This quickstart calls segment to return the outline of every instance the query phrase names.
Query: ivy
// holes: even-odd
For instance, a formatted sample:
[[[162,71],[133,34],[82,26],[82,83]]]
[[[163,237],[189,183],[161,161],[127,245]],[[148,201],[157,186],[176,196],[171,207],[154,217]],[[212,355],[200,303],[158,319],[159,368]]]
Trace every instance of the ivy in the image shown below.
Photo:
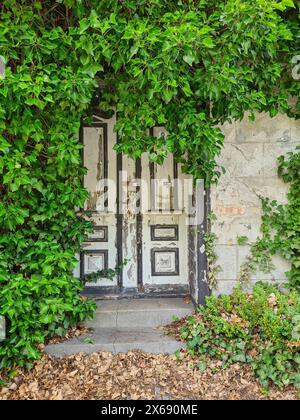
[[[291,384],[299,390],[300,386],[299,369],[300,365],[299,350],[299,322],[300,300],[299,293],[292,291],[285,293],[280,292],[276,286],[267,283],[257,282],[251,293],[245,293],[240,285],[234,289],[232,295],[212,296],[206,298],[206,306],[199,306],[197,315],[191,315],[180,330],[182,339],[187,341],[188,353],[192,354],[197,361],[199,369],[206,369],[207,362],[210,358],[219,360],[224,368],[238,362],[249,365],[265,389],[274,384],[282,388]]]
[[[205,252],[207,260],[208,266],[207,274],[208,286],[211,291],[217,288],[218,278],[218,274],[222,271],[222,267],[217,263],[218,259],[218,256],[215,250],[216,241],[218,236],[210,231],[212,227],[217,218],[213,212],[210,212],[208,215],[209,228],[204,237],[205,245]]]
[[[128,264],[129,260],[125,259],[113,269],[111,269],[111,268],[98,270],[94,272],[87,274],[84,275],[81,279],[82,283],[84,284],[93,282],[97,282],[102,278],[113,280],[116,276],[120,274],[122,268]]]
[[[278,254],[291,263],[291,270],[286,273],[288,278],[290,287],[300,291],[300,146],[298,146],[295,152],[291,152],[284,156],[278,157],[278,175],[284,182],[290,184],[286,204],[280,204],[275,200],[271,200],[267,198],[262,198],[263,215],[261,228],[262,236],[251,247],[251,252],[241,269],[240,278],[245,281],[249,281],[252,272],[259,270],[265,272],[269,272],[273,267],[271,259],[272,255]]]
[[[96,306],[89,300],[82,300],[79,295],[82,288],[81,280],[73,278],[73,270],[77,263],[75,256],[91,227],[90,223],[73,210],[82,207],[88,195],[82,186],[82,178],[85,172],[81,165],[80,153],[81,147],[78,141],[78,133],[81,118],[91,101],[96,82],[87,67],[78,63],[77,54],[84,51],[84,44],[75,48],[75,40],[80,37],[79,30],[65,27],[65,18],[60,24],[61,4],[51,10],[50,2],[4,1],[1,5],[0,32],[1,53],[5,56],[7,63],[5,77],[0,83],[0,312],[7,318],[7,339],[0,345],[0,368],[11,367],[16,364],[28,366],[40,355],[37,345],[44,342],[47,337],[57,334],[62,335],[72,325],[92,315]]]
[[[35,346],[59,328],[65,328],[92,313],[93,305],[89,300],[81,301],[79,294],[83,283],[73,278],[76,257],[91,225],[89,221],[74,209],[82,208],[87,197],[82,181],[85,172],[80,159],[81,146],[78,140],[80,122],[90,114],[90,104],[105,111],[116,110],[119,141],[117,150],[136,158],[147,152],[151,161],[162,163],[168,151],[172,153],[185,172],[210,182],[216,181],[221,172],[217,162],[224,140],[218,125],[242,118],[247,110],[252,117],[255,112],[268,111],[273,116],[280,112],[296,117],[299,113],[300,100],[291,108],[289,101],[290,95],[299,97],[299,84],[291,78],[291,58],[298,53],[299,29],[297,12],[292,1],[280,0],[200,0],[167,1],[157,0],[62,0],[55,2],[48,0],[3,0],[0,6],[0,54],[6,64],[5,77],[0,79],[0,308],[8,320],[8,338],[0,348],[1,366],[10,366],[16,363],[25,364],[39,356]],[[170,135],[164,139],[157,139],[148,134],[154,125],[164,125]]]

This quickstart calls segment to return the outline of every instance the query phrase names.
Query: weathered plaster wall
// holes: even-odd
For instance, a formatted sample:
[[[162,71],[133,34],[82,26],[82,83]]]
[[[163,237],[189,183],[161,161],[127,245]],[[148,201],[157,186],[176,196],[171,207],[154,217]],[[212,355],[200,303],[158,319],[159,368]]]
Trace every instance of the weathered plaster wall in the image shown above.
[[[218,262],[223,270],[218,276],[218,293],[230,293],[235,283],[241,266],[249,252],[249,246],[237,246],[237,236],[246,236],[253,242],[260,233],[261,215],[261,204],[258,195],[262,195],[285,203],[288,187],[277,177],[277,165],[276,161],[278,156],[292,150],[300,143],[300,123],[281,115],[271,119],[268,115],[260,114],[254,123],[249,122],[248,117],[237,123],[224,125],[222,129],[226,137],[225,146],[219,162],[226,168],[226,174],[222,176],[218,185],[212,188],[211,200],[212,210],[217,215],[217,220],[214,224],[213,229],[217,236],[216,250],[219,257]],[[252,281],[263,280],[275,280],[281,282],[285,282],[285,273],[289,268],[288,263],[279,257],[274,257],[276,269],[268,275],[260,273],[253,276]]]

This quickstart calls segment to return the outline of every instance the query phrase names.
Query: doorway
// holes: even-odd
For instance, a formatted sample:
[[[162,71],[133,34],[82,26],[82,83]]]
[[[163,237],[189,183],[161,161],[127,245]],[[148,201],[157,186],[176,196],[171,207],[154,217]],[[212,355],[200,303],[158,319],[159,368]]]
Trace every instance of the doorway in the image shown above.
[[[206,192],[200,193],[200,204],[203,208],[203,220],[197,223],[197,209],[195,202],[199,208],[199,195],[195,201],[195,189],[192,178],[182,173],[180,165],[176,163],[172,155],[168,154],[162,166],[149,161],[148,157],[145,153],[140,159],[134,160],[115,151],[114,147],[117,143],[117,137],[114,131],[115,117],[105,119],[95,115],[92,124],[81,126],[81,138],[84,146],[83,153],[83,164],[88,169],[83,182],[89,194],[84,210],[91,218],[94,225],[94,230],[83,247],[80,258],[80,276],[100,270],[123,265],[118,275],[113,280],[100,278],[96,283],[87,284],[86,293],[105,297],[120,296],[145,297],[178,297],[190,294],[195,302],[199,303],[205,295],[209,293],[206,280],[206,259],[204,249],[204,235],[206,228]],[[168,135],[164,127],[153,127],[151,134],[156,137]]]

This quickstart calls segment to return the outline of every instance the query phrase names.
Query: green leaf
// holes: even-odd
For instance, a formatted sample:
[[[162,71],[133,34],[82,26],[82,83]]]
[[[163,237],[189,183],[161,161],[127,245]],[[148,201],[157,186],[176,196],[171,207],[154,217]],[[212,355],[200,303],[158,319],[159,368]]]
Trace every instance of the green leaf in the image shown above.
[[[93,344],[95,343],[95,339],[94,339],[90,337],[85,337],[87,338],[83,339],[83,342],[87,344]]]
[[[183,56],[183,60],[190,66],[192,66],[196,59],[196,58],[193,54],[189,53],[191,54],[185,55]]]

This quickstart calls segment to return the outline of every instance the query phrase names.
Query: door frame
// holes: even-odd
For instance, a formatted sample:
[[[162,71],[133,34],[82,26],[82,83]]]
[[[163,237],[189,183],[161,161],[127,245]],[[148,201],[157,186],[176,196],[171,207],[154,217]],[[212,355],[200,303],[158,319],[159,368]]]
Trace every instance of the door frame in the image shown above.
[[[188,232],[188,245],[195,250],[193,259],[192,252],[189,252],[188,262],[189,280],[187,286],[179,285],[156,285],[146,291],[144,290],[143,285],[143,216],[140,212],[136,215],[137,249],[137,287],[131,288],[123,288],[123,270],[117,276],[117,286],[89,286],[84,288],[84,295],[91,296],[101,299],[122,298],[140,298],[183,297],[190,293],[195,304],[201,304],[205,303],[205,297],[211,294],[207,281],[208,263],[207,256],[205,250],[205,236],[210,228],[208,221],[208,216],[211,207],[210,198],[210,189],[206,187],[204,197],[204,218],[203,223],[199,226],[192,226]],[[123,215],[120,211],[120,182],[117,182],[116,227],[116,244],[123,244]],[[104,131],[106,150],[108,145],[107,130],[108,123],[96,121],[88,124],[82,120],[80,129],[79,138],[80,143],[84,146],[84,127],[102,127]],[[116,156],[116,164],[117,178],[119,181],[119,175],[123,168],[123,154],[119,152]],[[135,167],[136,179],[141,179],[142,173],[142,166],[141,157],[135,160]],[[117,246],[117,264],[121,264],[123,260],[123,251],[122,246]],[[93,115],[104,120],[109,119],[108,115],[102,113],[94,110]],[[83,266],[84,252],[80,252],[80,276],[83,275]],[[137,184],[136,189],[136,196],[139,197],[141,187]],[[82,164],[84,167],[84,152],[82,148],[81,153]],[[107,162],[104,162],[104,173],[107,173]],[[107,149],[105,155],[107,159]],[[84,185],[84,178],[82,182]]]

